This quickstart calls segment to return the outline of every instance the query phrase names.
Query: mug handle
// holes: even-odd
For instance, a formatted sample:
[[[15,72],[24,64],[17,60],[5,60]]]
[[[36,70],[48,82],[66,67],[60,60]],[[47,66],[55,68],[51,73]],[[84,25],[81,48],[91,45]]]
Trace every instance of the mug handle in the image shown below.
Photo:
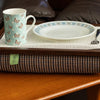
[[[33,18],[34,21],[33,21],[32,25],[28,28],[26,32],[28,33],[34,26],[36,22],[36,20],[34,16],[30,15],[26,17],[26,21],[28,21],[28,19]]]

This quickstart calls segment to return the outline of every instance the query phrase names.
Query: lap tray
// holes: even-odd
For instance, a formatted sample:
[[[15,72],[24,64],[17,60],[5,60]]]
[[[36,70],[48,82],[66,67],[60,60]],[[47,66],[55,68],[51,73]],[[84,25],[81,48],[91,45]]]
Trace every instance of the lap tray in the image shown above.
[[[36,36],[31,32],[30,32],[27,39],[28,41],[26,44],[19,47],[14,47],[8,46],[4,44],[4,36],[0,41],[0,71],[3,72],[22,72],[41,73],[79,73],[86,74],[95,73],[99,73],[100,71],[100,54],[99,45],[95,46],[91,46],[89,43],[93,38],[94,37],[90,37],[90,39],[87,39],[87,44],[83,42],[86,41],[86,40],[79,42],[79,40],[74,40],[74,42],[70,41],[60,41],[62,42],[57,41],[44,39]],[[13,54],[19,54],[19,60],[18,64],[14,65],[10,65],[10,55]]]

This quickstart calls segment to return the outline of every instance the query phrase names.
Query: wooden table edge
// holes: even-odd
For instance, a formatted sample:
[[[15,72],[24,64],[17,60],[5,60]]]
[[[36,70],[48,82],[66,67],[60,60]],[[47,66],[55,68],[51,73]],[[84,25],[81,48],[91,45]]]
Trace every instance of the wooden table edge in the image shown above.
[[[88,88],[93,86],[98,85],[100,84],[100,80],[97,80],[95,81],[81,85],[73,88],[71,88],[68,90],[66,90],[56,93],[43,97],[36,99],[37,100],[48,100],[56,98],[60,96],[66,95],[67,94],[72,93],[76,91],[77,91]]]

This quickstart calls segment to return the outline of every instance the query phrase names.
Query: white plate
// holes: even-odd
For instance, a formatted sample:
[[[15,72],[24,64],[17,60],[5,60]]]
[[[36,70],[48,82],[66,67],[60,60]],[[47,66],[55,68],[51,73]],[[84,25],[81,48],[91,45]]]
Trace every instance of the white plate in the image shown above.
[[[37,25],[33,30],[33,32],[37,35],[42,37],[51,39],[64,40],[79,39],[85,37],[87,37],[94,34],[96,32],[96,28],[92,25],[84,22],[72,21],[52,21],[54,22],[49,22]]]

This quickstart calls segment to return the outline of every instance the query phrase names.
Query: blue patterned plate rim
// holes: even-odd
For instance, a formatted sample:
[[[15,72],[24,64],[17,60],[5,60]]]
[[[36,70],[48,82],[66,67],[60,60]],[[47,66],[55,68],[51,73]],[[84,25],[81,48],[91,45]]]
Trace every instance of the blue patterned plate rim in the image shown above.
[[[78,39],[87,37],[92,35],[96,33],[96,29],[95,26],[94,26],[91,24],[85,22],[75,21],[50,21],[52,22],[48,22],[37,25],[34,27],[33,32],[35,34],[38,36],[50,39],[63,40],[67,40]],[[52,27],[55,28],[57,26],[65,26],[67,29],[67,26],[74,26],[72,27],[76,26],[80,27],[83,28],[81,27],[88,29],[89,31],[89,33],[85,35],[81,36],[77,36],[69,38],[64,37],[62,38],[58,38],[51,36],[53,37],[46,36],[42,34],[44,33],[40,31],[44,29],[49,30],[47,29],[51,27],[52,29]]]

